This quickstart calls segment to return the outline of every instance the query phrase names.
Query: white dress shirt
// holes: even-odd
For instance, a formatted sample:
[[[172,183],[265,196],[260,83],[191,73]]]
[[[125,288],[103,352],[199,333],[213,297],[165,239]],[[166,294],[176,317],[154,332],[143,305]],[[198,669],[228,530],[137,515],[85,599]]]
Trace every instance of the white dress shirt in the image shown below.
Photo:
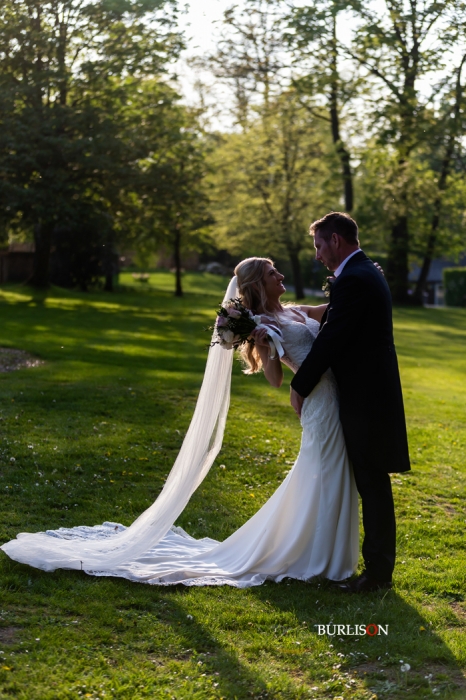
[[[350,259],[352,257],[356,254],[362,251],[359,247],[358,249],[354,251],[343,260],[343,261],[332,274],[336,277],[338,277],[341,273],[346,264]]]

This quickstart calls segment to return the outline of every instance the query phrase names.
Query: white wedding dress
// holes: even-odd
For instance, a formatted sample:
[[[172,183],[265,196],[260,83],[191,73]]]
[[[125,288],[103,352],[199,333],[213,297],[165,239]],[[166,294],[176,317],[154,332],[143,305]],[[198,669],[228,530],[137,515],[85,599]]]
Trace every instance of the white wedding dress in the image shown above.
[[[318,575],[335,580],[345,579],[355,571],[358,560],[358,505],[356,488],[347,456],[343,434],[339,419],[337,387],[331,371],[327,371],[317,386],[303,404],[301,449],[296,461],[280,487],[255,515],[222,543],[209,538],[196,540],[179,527],[172,527],[155,546],[132,557],[130,548],[125,560],[111,566],[81,566],[90,575],[123,577],[134,581],[160,585],[228,585],[241,588],[261,584],[267,579],[278,582],[287,577],[306,581]],[[55,568],[78,568],[74,563],[41,563],[41,551],[46,562],[47,543],[65,547],[74,544],[95,549],[99,544],[128,534],[129,529],[117,523],[107,522],[100,526],[64,528],[34,535],[24,534],[1,547],[11,558],[48,570]],[[303,314],[301,322],[289,311],[280,322],[285,363],[295,371],[307,355],[320,325]]]

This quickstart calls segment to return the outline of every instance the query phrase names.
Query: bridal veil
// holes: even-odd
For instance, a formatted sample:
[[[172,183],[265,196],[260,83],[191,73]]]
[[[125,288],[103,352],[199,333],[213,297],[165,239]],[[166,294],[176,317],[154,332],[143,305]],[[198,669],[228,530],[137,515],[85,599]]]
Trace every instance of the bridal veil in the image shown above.
[[[229,405],[233,352],[226,351],[217,344],[210,347],[203,381],[193,416],[179,453],[162,490],[155,502],[133,522],[131,526],[104,539],[68,539],[45,533],[20,533],[16,539],[2,545],[1,549],[14,560],[48,571],[58,568],[106,571],[111,570],[129,559],[133,559],[154,547],[167,533],[209,471],[221,447]],[[233,277],[225,293],[224,301],[235,298],[238,294],[236,277]]]

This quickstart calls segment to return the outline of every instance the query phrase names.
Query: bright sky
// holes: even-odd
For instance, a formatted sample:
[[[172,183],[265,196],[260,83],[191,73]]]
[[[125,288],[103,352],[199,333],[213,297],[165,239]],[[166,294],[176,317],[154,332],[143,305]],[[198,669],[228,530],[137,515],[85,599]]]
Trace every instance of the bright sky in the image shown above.
[[[187,49],[184,53],[184,58],[177,65],[177,69],[182,92],[188,102],[196,102],[196,94],[193,87],[197,74],[186,64],[186,60],[193,56],[201,56],[215,50],[216,43],[215,38],[225,10],[235,5],[240,7],[244,4],[243,0],[193,0],[185,5],[185,13],[179,15],[179,27],[185,34]],[[384,6],[384,0],[372,0],[372,6]],[[296,6],[308,4],[308,0],[295,0],[294,5]],[[205,74],[201,76],[205,82],[211,83],[211,76]],[[227,100],[227,94],[223,87],[219,94]],[[348,17],[350,27],[353,21]],[[344,35],[340,38],[344,40]]]
[[[187,65],[186,60],[193,56],[202,56],[214,51],[216,43],[215,38],[225,10],[234,5],[241,7],[245,0],[191,0],[185,7],[185,14],[180,14],[179,21],[180,28],[185,34],[187,49],[177,66],[181,91],[186,101],[191,104],[198,103],[199,96],[194,87],[197,76],[201,78],[205,84],[212,84],[212,76],[206,73],[200,76],[197,72]],[[220,105],[229,101],[228,89],[223,86],[216,84],[212,93],[208,98],[208,102]],[[352,30],[354,25],[352,17],[348,15],[345,22],[340,23],[340,32],[346,33]],[[430,93],[430,81],[427,76],[416,85],[421,92]],[[371,7],[382,13],[386,10],[385,0],[372,0]],[[308,4],[309,0],[295,0],[294,5]],[[344,41],[348,38],[343,35],[339,37]],[[454,56],[454,63],[458,62]]]
[[[190,104],[197,104],[200,96],[194,87],[197,78],[201,79],[204,84],[210,85],[214,82],[210,73],[201,73],[189,66],[187,62],[192,56],[202,56],[215,51],[217,30],[225,11],[234,4],[241,6],[243,0],[200,0],[193,0],[185,5],[185,13],[179,15],[179,28],[184,32],[187,49],[183,53],[182,59],[177,63],[178,82],[184,99]],[[229,102],[228,89],[224,86],[216,85],[213,93],[207,96],[207,102],[211,104],[220,104]],[[230,119],[224,115],[212,116],[216,127],[230,127]]]
[[[215,29],[215,22],[222,19],[225,10],[234,4],[242,4],[239,2],[235,3],[231,0],[194,0],[186,5],[187,13],[180,16],[180,28],[185,30],[187,39],[192,38],[189,42],[188,54],[198,54],[203,53],[214,48],[215,43],[212,39]]]

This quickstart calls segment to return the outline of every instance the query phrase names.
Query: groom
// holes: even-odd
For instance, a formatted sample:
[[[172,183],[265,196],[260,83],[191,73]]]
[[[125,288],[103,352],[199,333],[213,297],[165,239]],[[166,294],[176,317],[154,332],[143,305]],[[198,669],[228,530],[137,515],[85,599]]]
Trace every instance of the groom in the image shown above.
[[[362,505],[364,536],[362,552],[366,568],[361,575],[338,586],[342,591],[358,593],[391,588],[396,546],[396,532],[394,508],[389,472],[403,472],[410,469],[403,402],[396,354],[393,339],[391,294],[384,277],[359,247],[357,223],[344,213],[332,212],[310,225],[310,234],[314,236],[315,256],[334,274],[335,280],[331,287],[329,304],[321,322],[320,331],[309,353],[291,383],[291,405],[300,416],[303,401],[312,391],[325,371],[330,367],[337,381],[340,395],[340,418]]]

